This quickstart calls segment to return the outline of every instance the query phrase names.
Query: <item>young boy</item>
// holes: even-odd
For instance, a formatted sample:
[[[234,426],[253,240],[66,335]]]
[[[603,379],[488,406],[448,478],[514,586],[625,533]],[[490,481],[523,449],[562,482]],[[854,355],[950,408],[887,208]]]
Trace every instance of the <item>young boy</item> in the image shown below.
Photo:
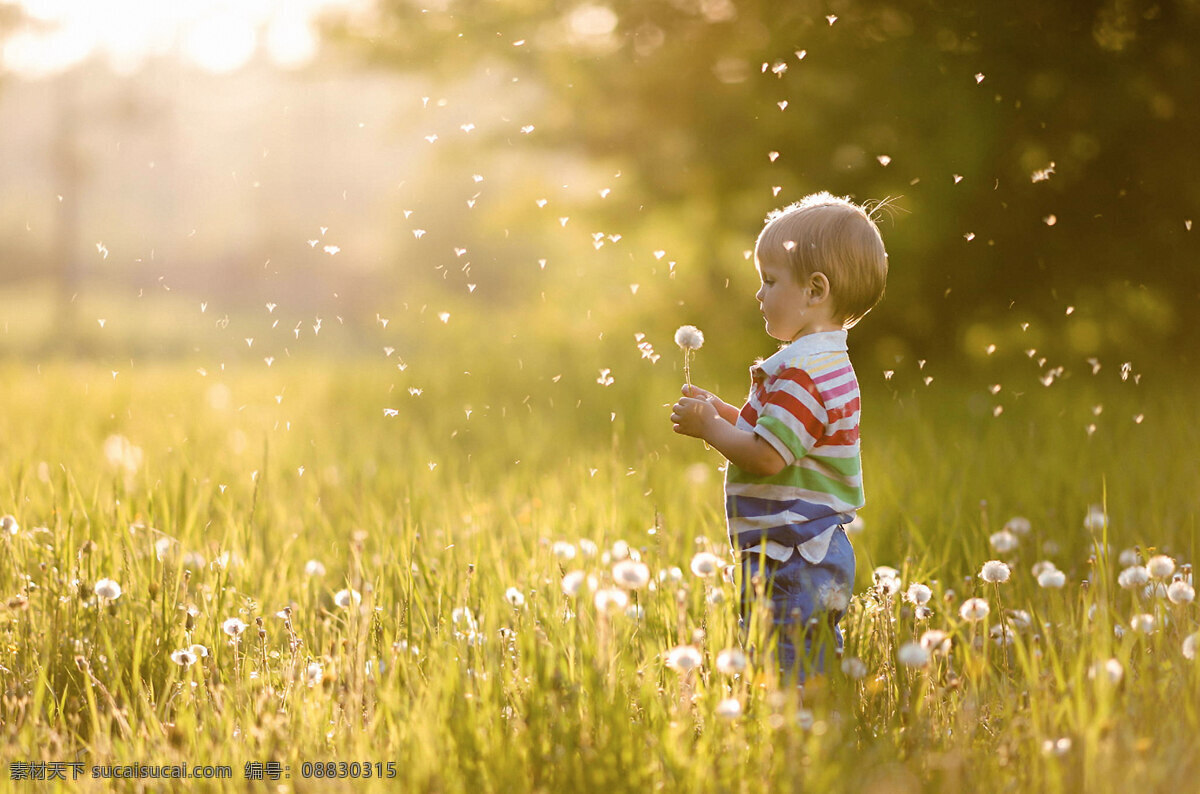
[[[742,560],[742,615],[746,621],[759,592],[769,598],[781,672],[803,681],[803,671],[797,669],[797,639],[804,637],[804,650],[811,651],[814,637],[809,628],[823,620],[832,628],[839,651],[843,641],[837,625],[848,603],[855,571],[854,553],[843,528],[864,503],[859,448],[860,390],[847,353],[847,331],[874,307],[883,294],[889,262],[878,229],[868,212],[850,201],[822,192],[770,214],[755,244],[754,259],[762,283],[756,297],[769,335],[785,344],[775,354],[751,367],[750,398],[740,410],[701,388],[686,386],[670,417],[676,432],[705,440],[728,459],[725,490],[729,535]]]

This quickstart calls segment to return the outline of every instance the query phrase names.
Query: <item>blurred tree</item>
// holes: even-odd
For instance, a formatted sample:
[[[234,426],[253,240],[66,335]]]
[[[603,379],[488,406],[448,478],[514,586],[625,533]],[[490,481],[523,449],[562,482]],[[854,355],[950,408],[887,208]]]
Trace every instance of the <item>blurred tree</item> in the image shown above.
[[[1108,346],[1200,339],[1196,326],[1183,322],[1200,298],[1197,234],[1190,225],[1200,214],[1199,108],[1193,98],[1200,75],[1200,4],[1193,0],[1095,0],[1019,5],[941,0],[797,0],[624,0],[542,3],[531,0],[384,0],[372,25],[342,30],[365,45],[376,63],[453,79],[489,68],[538,85],[543,95],[538,140],[548,147],[618,162],[650,204],[705,222],[695,228],[713,286],[729,273],[728,251],[747,245],[768,208],[820,188],[865,199],[899,196],[897,217],[883,224],[893,264],[888,306],[863,326],[868,336],[897,336],[929,346],[962,346],[970,325],[1043,318],[1062,324],[1070,306],[1077,326],[1094,329],[1071,337],[1078,353]],[[629,207],[605,210],[630,216]]]

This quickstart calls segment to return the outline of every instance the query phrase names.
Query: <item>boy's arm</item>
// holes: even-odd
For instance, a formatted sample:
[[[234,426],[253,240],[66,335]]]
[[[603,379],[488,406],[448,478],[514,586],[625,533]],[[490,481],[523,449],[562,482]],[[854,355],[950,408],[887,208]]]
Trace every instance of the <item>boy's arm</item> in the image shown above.
[[[759,476],[772,476],[779,473],[785,466],[785,460],[768,442],[753,432],[739,429],[719,414],[717,407],[709,400],[683,396],[673,407],[671,418],[675,432],[703,439],[719,451],[731,462],[742,469]]]

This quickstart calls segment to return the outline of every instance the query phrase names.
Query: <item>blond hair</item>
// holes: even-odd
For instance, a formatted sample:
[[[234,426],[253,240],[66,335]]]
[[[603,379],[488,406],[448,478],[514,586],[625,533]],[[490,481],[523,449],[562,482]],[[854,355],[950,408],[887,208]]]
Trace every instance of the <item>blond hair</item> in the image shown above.
[[[789,266],[797,283],[805,283],[814,273],[821,272],[828,278],[835,317],[847,328],[852,327],[876,305],[883,295],[888,267],[888,258],[874,218],[875,213],[887,206],[886,200],[875,205],[870,211],[847,198],[836,197],[825,191],[807,196],[800,201],[770,213],[755,245],[755,257],[758,262],[782,263]]]

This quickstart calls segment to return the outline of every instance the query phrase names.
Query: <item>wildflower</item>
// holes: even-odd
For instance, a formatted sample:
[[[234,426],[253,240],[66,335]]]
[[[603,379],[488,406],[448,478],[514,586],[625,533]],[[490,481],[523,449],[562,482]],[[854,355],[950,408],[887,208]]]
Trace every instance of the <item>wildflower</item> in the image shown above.
[[[307,665],[305,673],[305,679],[308,686],[313,687],[320,683],[323,679],[324,675],[324,669],[320,663],[313,661]]]
[[[745,670],[747,663],[747,658],[744,652],[736,648],[728,648],[718,653],[716,660],[716,666],[718,671],[727,675],[732,675],[741,673]]]
[[[931,654],[945,655],[949,653],[951,646],[951,640],[950,635],[946,632],[941,630],[931,629],[923,633],[920,639],[920,646]]]
[[[1167,598],[1174,604],[1181,605],[1193,601],[1195,594],[1193,587],[1181,578],[1171,583],[1167,590]]]
[[[1196,658],[1197,644],[1200,639],[1200,634],[1194,633],[1184,639],[1182,646],[1182,654],[1186,659],[1193,660]]]
[[[564,575],[561,585],[565,595],[569,597],[575,597],[578,593],[584,581],[585,577],[583,571],[575,570]]]
[[[0,518],[0,531],[6,532],[11,535],[14,535],[18,533],[20,527],[15,517],[9,513]]]
[[[612,570],[613,581],[619,586],[627,590],[635,590],[646,586],[650,578],[650,572],[648,567],[645,563],[627,558],[615,564]]]
[[[1088,531],[1095,532],[1104,530],[1108,524],[1108,519],[1103,507],[1099,505],[1093,505],[1089,507],[1088,512],[1084,519],[1084,526]]]
[[[518,589],[514,587],[511,587],[506,590],[505,595],[506,600],[515,608],[521,608],[525,603],[525,598],[522,592]]]
[[[1131,628],[1136,632],[1144,634],[1148,634],[1153,633],[1155,626],[1155,617],[1151,614],[1137,614],[1131,620]]]
[[[556,559],[562,562],[566,562],[575,558],[576,554],[576,548],[573,544],[563,541],[558,541],[553,544],[552,551]]]
[[[1000,561],[992,560],[985,563],[982,568],[980,573],[980,577],[983,581],[996,584],[1006,582],[1010,577],[1010,569],[1008,565]]]
[[[922,667],[928,664],[930,660],[930,652],[921,644],[917,642],[908,642],[901,646],[897,653],[897,658],[900,663],[909,667]]]
[[[596,591],[594,598],[594,604],[596,609],[602,613],[612,613],[620,611],[626,608],[629,601],[628,596],[625,591],[615,588],[605,588]]]
[[[94,591],[97,596],[104,601],[111,602],[117,600],[122,594],[122,589],[118,582],[111,579],[105,578],[97,581],[94,587]]]
[[[243,633],[248,626],[241,620],[235,617],[231,617],[224,621],[222,625],[223,632],[236,639]]]
[[[883,595],[887,597],[893,596],[900,591],[902,584],[898,570],[889,566],[878,566],[873,573],[873,577],[877,590]]]
[[[675,334],[675,342],[683,350],[683,367],[685,380],[689,393],[691,392],[690,365],[691,355],[703,346],[704,340],[702,332],[694,326],[686,325],[680,327]]]
[[[338,591],[334,596],[334,602],[338,607],[347,608],[361,603],[362,597],[359,592],[351,588],[347,588]]]
[[[170,654],[171,661],[185,668],[189,667],[197,661],[197,656],[188,649],[179,649]]]
[[[720,701],[717,705],[715,711],[716,715],[728,719],[735,719],[741,716],[742,712],[742,706],[739,698],[727,698]]]
[[[932,590],[927,586],[920,583],[912,583],[905,593],[905,600],[915,605],[920,606],[927,604],[932,596]]]
[[[1065,574],[1061,571],[1054,568],[1043,571],[1037,575],[1037,581],[1040,587],[1048,589],[1061,589],[1065,584]]]
[[[1017,535],[1007,529],[1003,529],[993,534],[989,538],[989,542],[993,549],[999,554],[1006,554],[1016,549],[1019,543],[1019,539]]]
[[[1004,525],[1003,529],[1018,535],[1027,535],[1031,529],[1031,522],[1025,517],[1017,516],[1008,520]]]
[[[1119,660],[1112,658],[1102,664],[1100,663],[1095,663],[1090,666],[1088,672],[1088,676],[1090,680],[1094,680],[1102,675],[1106,677],[1109,682],[1115,685],[1120,683],[1123,678],[1124,670]]]
[[[853,679],[862,679],[867,673],[867,669],[865,664],[859,657],[848,657],[842,660],[841,668],[842,672]]]
[[[323,577],[327,571],[325,567],[319,560],[311,559],[305,563],[304,571],[307,576],[315,578]]]
[[[988,603],[985,599],[975,597],[966,600],[960,609],[960,615],[963,619],[971,622],[975,622],[983,619],[990,613],[990,607]]]
[[[848,608],[850,594],[848,588],[834,583],[830,583],[821,587],[819,591],[819,604],[827,611],[837,613],[843,612]]]
[[[1149,582],[1150,576],[1149,572],[1145,567],[1138,565],[1133,565],[1123,570],[1118,576],[1118,583],[1121,588],[1126,589],[1132,589],[1143,586]]]
[[[722,562],[720,558],[709,552],[699,552],[691,559],[690,568],[693,574],[699,577],[706,578],[713,576],[722,568]]]
[[[666,662],[667,666],[679,672],[685,673],[699,667],[703,661],[700,651],[692,645],[680,645],[668,651]]]
[[[1166,555],[1156,555],[1147,562],[1146,568],[1151,577],[1164,580],[1170,577],[1174,573],[1175,567],[1175,563],[1173,559]]]

